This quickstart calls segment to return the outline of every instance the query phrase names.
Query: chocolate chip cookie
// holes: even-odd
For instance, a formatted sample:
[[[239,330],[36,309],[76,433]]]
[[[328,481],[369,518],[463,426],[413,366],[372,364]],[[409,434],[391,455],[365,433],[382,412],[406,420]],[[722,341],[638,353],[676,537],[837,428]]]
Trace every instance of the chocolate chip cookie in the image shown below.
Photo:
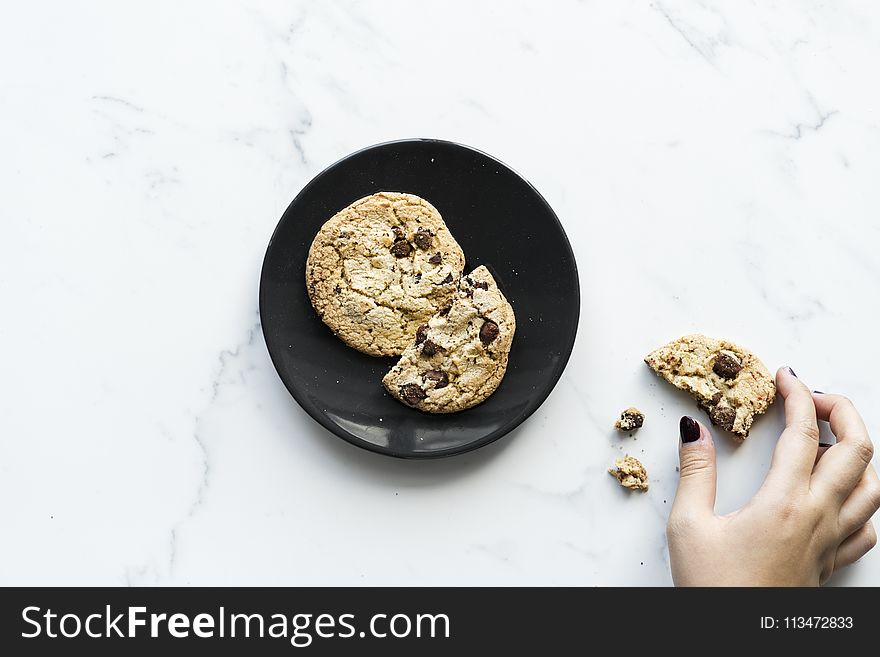
[[[690,393],[698,402],[700,408],[707,412],[713,424],[733,433],[740,441],[747,437],[755,416],[765,412],[775,398],[776,388],[773,378],[763,363],[750,351],[730,342],[697,334],[682,337],[659,348],[646,357],[645,361],[656,373],[675,386]]]
[[[399,361],[383,379],[383,384],[390,394],[408,406],[431,413],[449,413],[463,410],[481,403],[496,390],[506,371],[509,353],[515,330],[515,313],[487,269],[481,266],[462,278],[457,294],[427,322],[417,327],[412,333],[409,344]]]
[[[399,356],[411,342],[416,330],[450,302],[456,291],[464,265],[464,255],[436,209],[423,198],[406,193],[380,192],[356,201],[336,214],[323,225],[310,247],[306,268],[306,283],[311,303],[323,321],[349,346],[373,356]]]

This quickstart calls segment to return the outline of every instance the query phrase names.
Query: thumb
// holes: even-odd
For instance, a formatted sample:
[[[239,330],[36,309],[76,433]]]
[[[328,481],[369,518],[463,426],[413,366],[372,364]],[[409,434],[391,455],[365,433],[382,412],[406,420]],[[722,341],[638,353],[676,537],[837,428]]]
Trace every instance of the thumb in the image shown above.
[[[716,490],[716,461],[714,443],[711,434],[707,428],[689,416],[682,416],[680,423],[680,433],[681,439],[679,447],[680,467],[680,478],[672,509],[672,514],[690,516],[714,513]]]

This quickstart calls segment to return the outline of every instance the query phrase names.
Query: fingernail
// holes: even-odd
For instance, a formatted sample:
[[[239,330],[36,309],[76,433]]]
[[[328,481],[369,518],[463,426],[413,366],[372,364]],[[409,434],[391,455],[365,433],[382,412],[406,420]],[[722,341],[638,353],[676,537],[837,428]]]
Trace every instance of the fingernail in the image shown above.
[[[822,391],[818,390],[813,390],[812,392],[816,394],[826,394]]]
[[[820,442],[819,445],[819,447],[825,448],[829,448],[833,446],[833,444]]]
[[[789,373],[790,374],[795,377],[797,378],[797,375],[792,368],[787,366],[786,368]]]
[[[694,419],[688,416],[683,416],[680,421],[680,435],[682,443],[689,443],[698,440],[700,436],[700,426]]]

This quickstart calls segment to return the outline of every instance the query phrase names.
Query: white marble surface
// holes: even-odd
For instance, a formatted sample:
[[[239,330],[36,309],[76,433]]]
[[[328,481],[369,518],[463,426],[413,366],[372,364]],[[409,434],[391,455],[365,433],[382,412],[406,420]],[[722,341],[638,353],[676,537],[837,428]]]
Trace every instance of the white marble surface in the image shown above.
[[[731,337],[758,351],[771,367],[789,363],[811,387],[850,394],[877,431],[880,252],[880,86],[880,7],[874,3],[558,2],[281,2],[60,2],[6,3],[0,11],[0,284],[3,375],[0,379],[0,584],[652,584],[670,584],[663,528],[676,482],[677,419],[694,405],[658,382],[640,360],[657,343],[693,330]],[[310,178],[335,159],[373,142],[426,135],[471,144],[505,161],[533,181],[560,215],[579,261],[583,298],[580,334],[565,376],[543,407],[511,436],[479,452],[439,462],[401,462],[358,450],[327,433],[298,408],[278,380],[265,350],[257,315],[257,282],[266,243],[285,206]],[[719,511],[731,511],[757,489],[782,422],[778,405],[739,449],[720,436]],[[626,495],[604,471],[623,450],[643,458],[652,475],[649,494]],[[638,439],[618,438],[609,428],[617,411],[634,402],[649,414]],[[880,553],[873,553],[832,581],[847,585],[880,585]],[[620,300],[631,295],[643,301],[640,312],[622,318]]]

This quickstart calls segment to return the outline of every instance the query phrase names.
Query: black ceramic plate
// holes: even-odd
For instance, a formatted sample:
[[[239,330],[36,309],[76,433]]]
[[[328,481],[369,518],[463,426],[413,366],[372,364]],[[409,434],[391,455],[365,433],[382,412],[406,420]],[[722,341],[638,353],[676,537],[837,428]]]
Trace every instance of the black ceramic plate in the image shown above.
[[[397,457],[416,458],[447,456],[479,448],[503,436],[525,420],[544,402],[564,370],[574,343],[579,315],[579,286],[575,260],[564,231],[551,207],[527,181],[496,159],[471,148],[446,141],[415,139],[380,144],[357,152],[337,162],[315,177],[290,204],[271,238],[263,265],[260,290],[260,314],[267,347],[279,376],[295,399],[313,418],[336,435],[362,448]],[[339,210],[360,198],[382,190],[414,193],[432,202],[465,252],[467,272],[483,263],[490,269],[515,311],[517,326],[506,375],[494,396],[472,409],[448,415],[430,415],[405,406],[386,394],[380,380],[397,359],[370,357],[348,347],[327,328],[312,309],[305,286],[305,265],[309,246],[322,224]]]

